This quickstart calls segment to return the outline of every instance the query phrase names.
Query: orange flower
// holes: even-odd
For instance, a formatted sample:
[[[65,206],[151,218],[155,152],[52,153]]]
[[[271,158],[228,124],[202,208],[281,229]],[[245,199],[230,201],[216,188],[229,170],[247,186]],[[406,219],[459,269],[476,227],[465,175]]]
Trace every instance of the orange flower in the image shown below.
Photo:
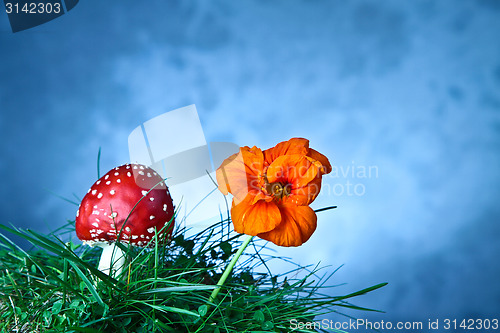
[[[319,194],[322,176],[332,171],[330,163],[326,157],[313,149],[309,148],[309,140],[301,138],[293,138],[264,151],[256,147],[241,147],[239,153],[233,155],[226,159],[218,169],[216,173],[219,190],[226,195],[230,192],[233,196],[231,216],[236,232],[260,237],[281,246],[299,246],[308,240],[316,228],[316,213],[308,206]]]

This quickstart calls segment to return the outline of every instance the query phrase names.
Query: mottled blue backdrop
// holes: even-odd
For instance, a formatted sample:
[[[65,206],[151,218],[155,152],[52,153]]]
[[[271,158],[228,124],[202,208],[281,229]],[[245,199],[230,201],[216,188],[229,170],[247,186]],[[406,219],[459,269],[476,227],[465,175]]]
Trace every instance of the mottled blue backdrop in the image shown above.
[[[357,300],[356,304],[386,311],[386,314],[350,313],[358,317],[385,321],[500,317],[500,37],[500,0],[334,1],[89,1],[80,2],[72,11],[42,26],[12,34],[6,14],[0,13],[0,206],[0,222],[46,231],[74,218],[76,207],[53,196],[47,190],[66,197],[82,197],[96,178],[97,150],[102,146],[102,171],[128,161],[127,135],[141,123],[169,110],[195,103],[208,141],[224,141],[267,148],[296,135],[310,138],[312,147],[326,154],[337,168],[335,173],[326,178],[324,194],[314,203],[315,208],[335,204],[340,208],[319,214],[318,229],[309,242],[299,248],[275,250],[303,264],[319,262],[334,268],[344,264],[331,283],[349,283],[332,291],[341,294],[387,280],[388,287]]]

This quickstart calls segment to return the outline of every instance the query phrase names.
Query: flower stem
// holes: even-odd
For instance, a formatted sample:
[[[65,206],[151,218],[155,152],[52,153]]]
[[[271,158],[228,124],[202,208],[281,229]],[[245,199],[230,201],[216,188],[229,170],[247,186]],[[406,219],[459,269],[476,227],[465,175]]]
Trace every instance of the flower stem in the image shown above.
[[[238,250],[223,273],[217,284],[217,288],[213,290],[213,291],[209,299],[209,302],[213,302],[217,296],[221,288],[224,284],[229,275],[232,271],[237,261],[254,236],[247,236],[246,240],[244,241],[242,245]]]

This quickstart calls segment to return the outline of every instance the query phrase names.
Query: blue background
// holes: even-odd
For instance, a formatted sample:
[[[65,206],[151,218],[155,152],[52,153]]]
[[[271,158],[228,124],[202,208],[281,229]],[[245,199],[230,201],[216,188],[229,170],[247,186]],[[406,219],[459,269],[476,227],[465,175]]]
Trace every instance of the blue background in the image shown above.
[[[298,248],[276,250],[302,264],[321,262],[334,268],[345,263],[331,283],[349,283],[332,291],[338,295],[381,282],[390,282],[386,288],[356,300],[355,304],[385,310],[386,314],[351,313],[358,317],[381,321],[478,318],[500,318],[500,185],[500,0],[336,1],[168,1],[93,1],[80,2],[72,11],[44,25],[13,35],[6,14],[0,14],[0,175],[0,222],[47,231],[74,217],[76,207],[53,196],[47,190],[66,197],[82,197],[96,178],[97,150],[102,147],[102,172],[128,161],[127,135],[141,123],[169,110],[195,103],[208,141],[225,141],[266,148],[296,135],[311,139],[311,146],[327,155],[339,173],[325,178],[326,189],[314,204],[315,208],[336,204],[339,209],[319,214],[318,229],[309,242]],[[378,172],[363,176],[356,171],[373,166]],[[347,193],[347,182],[357,186],[358,193]],[[343,321],[344,317],[333,315],[332,320]]]

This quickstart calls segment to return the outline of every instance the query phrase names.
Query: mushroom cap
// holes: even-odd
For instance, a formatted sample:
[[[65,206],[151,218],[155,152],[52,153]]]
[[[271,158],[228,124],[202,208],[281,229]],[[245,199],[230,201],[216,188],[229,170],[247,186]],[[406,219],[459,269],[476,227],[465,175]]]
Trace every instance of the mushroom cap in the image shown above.
[[[174,206],[168,189],[162,177],[152,169],[146,166],[138,164],[125,164],[111,170],[93,184],[83,199],[77,212],[75,224],[76,232],[79,239],[90,244],[98,242],[107,243],[115,242],[120,234],[120,242],[141,246],[146,246],[154,238],[155,228],[158,232],[167,224],[171,224],[162,231],[162,238],[171,236],[174,224]]]

